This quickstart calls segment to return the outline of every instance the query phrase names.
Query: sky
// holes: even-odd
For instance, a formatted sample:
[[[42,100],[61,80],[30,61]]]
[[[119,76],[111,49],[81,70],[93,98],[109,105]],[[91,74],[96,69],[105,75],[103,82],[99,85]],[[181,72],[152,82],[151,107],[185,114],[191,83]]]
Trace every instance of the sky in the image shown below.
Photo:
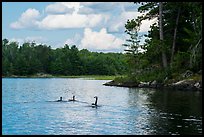
[[[72,45],[76,45],[80,49],[88,49],[89,51],[100,52],[124,52],[125,47],[121,45],[125,43],[128,36],[125,32],[125,24],[128,19],[133,19],[142,14],[136,11],[139,5],[129,2],[2,2],[2,39],[6,38],[10,41],[17,41],[20,45],[25,42],[29,42],[33,41],[39,44],[45,44],[50,46],[54,49],[64,47],[65,44]],[[139,34],[146,34],[150,26],[156,20],[147,20],[142,22]]]

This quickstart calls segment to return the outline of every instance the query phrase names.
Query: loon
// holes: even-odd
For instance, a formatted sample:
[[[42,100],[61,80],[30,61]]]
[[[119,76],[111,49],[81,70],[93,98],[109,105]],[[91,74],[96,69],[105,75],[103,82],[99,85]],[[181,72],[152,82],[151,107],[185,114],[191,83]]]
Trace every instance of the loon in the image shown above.
[[[75,98],[75,96],[73,96],[73,99],[69,99],[68,101],[76,101]]]
[[[97,103],[98,97],[97,96],[93,97],[96,98],[95,103],[92,103],[92,107],[97,107]]]
[[[62,101],[62,97],[59,98],[61,99],[56,101]]]

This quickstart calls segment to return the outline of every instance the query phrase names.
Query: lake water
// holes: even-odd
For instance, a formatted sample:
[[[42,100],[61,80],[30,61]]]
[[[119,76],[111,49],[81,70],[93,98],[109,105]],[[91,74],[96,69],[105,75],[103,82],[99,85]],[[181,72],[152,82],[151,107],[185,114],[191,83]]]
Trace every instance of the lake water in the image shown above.
[[[202,92],[181,91],[129,88],[102,86],[103,83],[107,82],[107,80],[92,80],[63,78],[2,78],[2,134],[5,135],[9,134],[48,135],[68,135],[74,134],[85,135],[128,135],[151,135],[158,134],[156,135],[195,134],[202,134]],[[54,102],[62,96],[64,101],[70,99],[74,94],[77,102]],[[92,108],[91,104],[95,102],[94,96],[98,96],[98,108]]]

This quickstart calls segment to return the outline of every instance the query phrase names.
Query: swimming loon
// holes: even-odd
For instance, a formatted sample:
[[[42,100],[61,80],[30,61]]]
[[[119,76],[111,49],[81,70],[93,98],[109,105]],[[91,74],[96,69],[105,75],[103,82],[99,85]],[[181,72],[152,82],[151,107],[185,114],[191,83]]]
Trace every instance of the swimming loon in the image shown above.
[[[75,96],[73,96],[73,99],[69,99],[68,101],[76,101],[75,98]]]
[[[97,96],[93,97],[96,98],[95,103],[92,103],[92,107],[96,107],[97,106],[97,102],[98,98]]]
[[[62,101],[62,97],[59,98],[61,99],[56,101]]]

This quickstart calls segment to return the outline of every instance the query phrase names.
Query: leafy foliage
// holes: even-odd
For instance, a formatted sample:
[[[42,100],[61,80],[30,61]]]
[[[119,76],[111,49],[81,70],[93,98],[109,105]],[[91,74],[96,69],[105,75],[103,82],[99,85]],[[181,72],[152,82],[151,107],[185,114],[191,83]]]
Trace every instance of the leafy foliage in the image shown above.
[[[127,70],[127,64],[125,58],[127,57],[121,53],[103,53],[91,52],[85,49],[80,50],[74,45],[69,45],[65,44],[63,48],[51,49],[51,47],[46,45],[36,45],[36,43],[24,43],[20,46],[15,42],[10,42],[6,39],[2,39],[2,72],[3,76],[18,75],[22,76],[25,75],[33,75],[39,73],[46,73],[56,75],[114,75],[118,75],[125,74]]]
[[[150,20],[156,18],[159,20],[159,7],[160,3],[156,2],[147,2],[141,4],[137,11],[144,14],[134,19],[128,20],[126,24],[125,23],[126,33],[131,37],[127,41],[127,43],[123,45],[127,47],[131,50],[127,50],[127,54],[129,55],[128,62],[130,69],[130,75],[133,75],[142,81],[149,81],[156,80],[161,81],[168,77],[172,77],[171,73],[173,74],[187,70],[191,70],[197,72],[202,69],[202,6],[200,2],[162,2],[163,7],[162,14],[162,26],[156,25],[160,23],[154,23],[150,28],[150,30],[146,36],[145,42],[142,46],[139,42],[140,37],[138,34],[141,25],[141,21],[146,20]],[[169,67],[164,67],[163,57],[162,53],[165,52],[167,61],[167,66]],[[163,40],[160,39],[161,35],[160,32],[161,26],[163,30]],[[145,52],[138,52],[138,48],[142,48]]]

